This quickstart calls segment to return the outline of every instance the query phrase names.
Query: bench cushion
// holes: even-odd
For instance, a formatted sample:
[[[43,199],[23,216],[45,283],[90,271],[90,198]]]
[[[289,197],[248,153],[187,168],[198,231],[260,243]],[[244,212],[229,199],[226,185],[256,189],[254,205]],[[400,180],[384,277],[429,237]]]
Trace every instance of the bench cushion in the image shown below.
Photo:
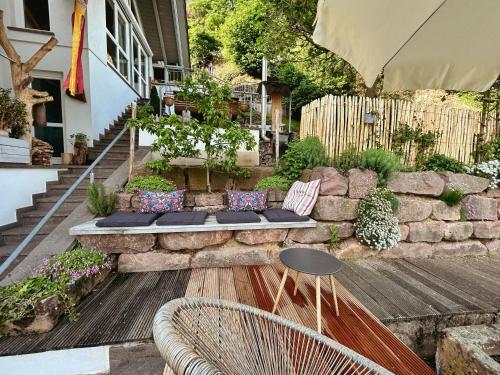
[[[227,190],[228,204],[228,211],[261,211],[267,208],[267,191],[264,190],[260,191],[241,191]]]
[[[218,212],[214,215],[216,215],[216,219],[219,224],[224,224],[245,223],[256,223],[261,221],[260,217],[254,212],[250,211],[240,211],[238,212],[224,211],[222,212]]]
[[[278,208],[272,208],[264,211],[263,214],[269,222],[301,222],[310,220],[308,216],[301,216],[291,211],[285,210]]]
[[[171,225],[200,225],[204,224],[207,217],[208,213],[203,211],[197,212],[177,212],[167,213],[160,217],[155,223],[160,226]]]
[[[127,227],[144,226],[148,226],[152,224],[160,215],[155,213],[149,214],[138,213],[132,212],[117,212],[101,220],[99,220],[96,224],[97,227]]]

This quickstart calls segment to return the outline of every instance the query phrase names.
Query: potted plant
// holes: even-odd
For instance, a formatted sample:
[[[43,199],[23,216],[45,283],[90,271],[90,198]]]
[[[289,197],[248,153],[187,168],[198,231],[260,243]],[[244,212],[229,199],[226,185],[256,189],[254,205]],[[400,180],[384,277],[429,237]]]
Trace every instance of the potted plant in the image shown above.
[[[15,128],[15,135],[10,135],[17,139],[24,134],[27,124],[27,119],[26,115],[25,104],[16,98],[11,96],[11,90],[0,88],[0,136],[9,137],[10,130]]]
[[[85,165],[87,158],[87,152],[88,148],[87,143],[89,139],[86,134],[82,133],[76,133],[70,135],[70,142],[74,148],[74,154],[71,162],[75,165]]]

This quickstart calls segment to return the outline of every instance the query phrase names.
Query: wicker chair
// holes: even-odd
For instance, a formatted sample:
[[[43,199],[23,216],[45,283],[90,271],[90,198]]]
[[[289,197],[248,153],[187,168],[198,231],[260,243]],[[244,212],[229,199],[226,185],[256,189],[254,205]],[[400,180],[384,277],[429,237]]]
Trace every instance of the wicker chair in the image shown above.
[[[162,306],[155,316],[153,326],[154,340],[162,356],[175,374],[291,374],[304,375],[311,374],[392,374],[392,373],[353,351],[326,337],[310,329],[262,310],[232,302],[195,297],[176,299]]]

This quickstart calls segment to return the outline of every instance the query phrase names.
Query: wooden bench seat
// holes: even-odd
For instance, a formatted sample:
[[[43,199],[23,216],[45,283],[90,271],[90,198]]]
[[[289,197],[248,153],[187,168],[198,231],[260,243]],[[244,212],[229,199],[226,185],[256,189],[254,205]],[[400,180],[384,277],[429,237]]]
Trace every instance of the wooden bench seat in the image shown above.
[[[173,233],[190,232],[232,231],[237,230],[252,230],[273,229],[312,228],[317,226],[317,222],[309,217],[309,221],[295,222],[269,222],[262,214],[258,214],[262,221],[255,223],[219,224],[216,220],[215,215],[209,215],[203,225],[188,225],[184,226],[176,225],[169,226],[167,225],[157,226],[155,221],[151,226],[129,227],[97,227],[96,222],[100,219],[95,219],[70,228],[69,235],[96,235],[119,234]]]

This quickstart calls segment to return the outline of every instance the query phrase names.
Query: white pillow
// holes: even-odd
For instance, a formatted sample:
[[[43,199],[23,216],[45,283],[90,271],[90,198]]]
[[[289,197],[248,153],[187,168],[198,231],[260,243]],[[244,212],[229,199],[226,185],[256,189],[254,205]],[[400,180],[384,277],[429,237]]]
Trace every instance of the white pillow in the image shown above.
[[[296,181],[289,190],[283,202],[283,209],[293,211],[297,214],[302,216],[310,214],[315,204],[318,197],[321,179],[319,179],[307,183]]]

